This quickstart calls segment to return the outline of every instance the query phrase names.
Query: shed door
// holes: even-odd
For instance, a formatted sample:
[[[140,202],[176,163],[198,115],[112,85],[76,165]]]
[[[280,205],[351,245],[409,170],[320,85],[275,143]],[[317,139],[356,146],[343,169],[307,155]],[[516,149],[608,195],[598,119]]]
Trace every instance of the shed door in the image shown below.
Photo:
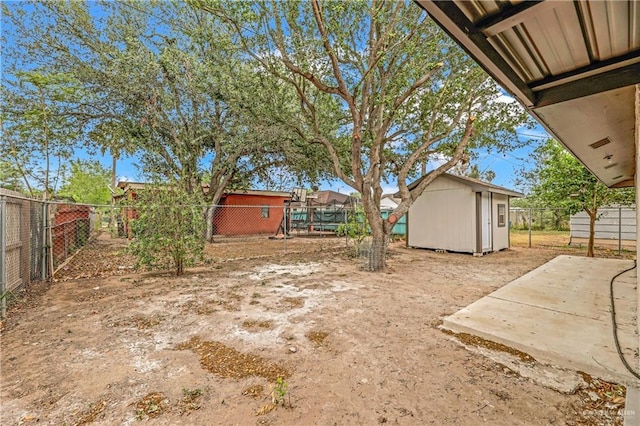
[[[491,207],[491,198],[489,192],[482,192],[481,197],[481,212],[482,234],[482,244],[483,252],[487,252],[492,251],[492,230]]]

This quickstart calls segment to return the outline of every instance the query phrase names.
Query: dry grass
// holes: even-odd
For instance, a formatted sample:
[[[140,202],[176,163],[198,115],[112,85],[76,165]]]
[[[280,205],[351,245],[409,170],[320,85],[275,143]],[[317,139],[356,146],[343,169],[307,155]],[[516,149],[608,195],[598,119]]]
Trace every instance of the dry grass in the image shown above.
[[[158,417],[161,414],[168,409],[168,401],[164,394],[157,392],[153,392],[148,394],[136,403],[135,405],[137,417],[141,419],[145,416],[152,418]]]
[[[239,379],[255,376],[263,377],[271,382],[275,382],[278,377],[287,378],[291,375],[289,369],[282,365],[272,363],[260,356],[248,353],[242,353],[219,342],[203,341],[198,337],[194,336],[188,341],[177,346],[177,349],[182,350],[189,349],[199,355],[201,364],[204,369],[219,376],[226,378]]]
[[[86,425],[94,422],[97,418],[104,410],[107,404],[107,400],[101,400],[100,402],[91,405],[86,411],[82,412],[78,419],[75,423],[75,426]]]
[[[543,231],[531,231],[531,248],[545,248],[549,249],[560,250],[566,254],[574,255],[585,256],[587,252],[587,239],[582,239],[570,238],[569,231],[560,231],[547,230]],[[622,252],[618,254],[618,240],[610,240],[596,239],[594,245],[595,257],[612,257],[630,259],[635,253],[635,242],[623,241]],[[529,232],[526,230],[510,230],[510,245],[513,247],[518,247],[529,248]]]
[[[311,331],[304,335],[315,345],[318,346],[322,346],[327,345],[325,341],[329,334],[328,332],[322,331]]]
[[[267,320],[263,321],[251,320],[247,320],[242,323],[242,327],[247,330],[253,332],[268,330],[273,328],[273,321]]]

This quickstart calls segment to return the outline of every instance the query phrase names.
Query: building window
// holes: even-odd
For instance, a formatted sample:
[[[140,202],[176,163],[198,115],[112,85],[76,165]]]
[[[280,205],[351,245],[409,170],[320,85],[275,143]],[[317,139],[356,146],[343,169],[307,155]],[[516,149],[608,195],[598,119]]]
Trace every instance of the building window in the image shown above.
[[[497,205],[498,211],[498,227],[505,227],[506,225],[506,205],[504,204],[499,204]]]
[[[263,206],[261,209],[261,218],[269,218],[269,207],[267,206]]]

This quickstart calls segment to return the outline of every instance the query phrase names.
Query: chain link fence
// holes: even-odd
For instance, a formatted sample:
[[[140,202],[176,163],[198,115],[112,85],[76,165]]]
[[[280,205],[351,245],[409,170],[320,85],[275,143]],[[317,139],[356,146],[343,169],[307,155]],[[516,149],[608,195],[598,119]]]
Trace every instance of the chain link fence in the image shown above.
[[[84,247],[101,231],[106,231],[111,238],[121,239],[123,244],[136,237],[134,223],[139,217],[141,207],[134,204],[121,204],[102,206],[89,205],[60,201],[45,201],[30,199],[11,191],[0,190],[0,294],[2,298],[2,317],[5,313],[7,298],[31,282],[52,279]],[[206,255],[217,258],[237,258],[268,255],[276,253],[306,253],[331,249],[349,249],[361,268],[366,269],[384,262],[389,241],[373,244],[370,228],[361,209],[333,204],[329,206],[303,206],[282,202],[272,205],[213,205],[209,227],[210,244],[206,246]],[[393,228],[392,238],[405,238],[406,225],[402,217]],[[204,217],[211,206],[200,206]]]
[[[204,215],[208,209],[211,220],[208,234],[210,243],[224,243],[233,244],[244,242],[246,253],[253,253],[258,240],[268,239],[277,242],[271,247],[284,253],[291,251],[299,252],[312,250],[316,246],[349,248],[365,269],[373,262],[379,262],[378,257],[386,255],[387,240],[382,246],[382,250],[371,250],[371,231],[366,222],[364,214],[361,209],[333,204],[328,206],[304,206],[286,203],[271,205],[229,205],[201,206]],[[140,214],[139,208],[134,205],[121,205],[116,207],[117,236],[132,239],[136,237],[133,225]],[[393,227],[392,238],[405,238],[406,226],[403,218]],[[208,251],[215,252],[214,248],[208,247]]]
[[[5,317],[8,299],[19,290],[26,287],[33,281],[47,280],[52,277],[56,270],[76,252],[88,242],[93,233],[97,228],[93,225],[96,220],[95,208],[91,206],[53,201],[43,201],[30,199],[12,191],[0,189],[0,316]]]
[[[510,208],[510,241],[512,246],[527,247],[560,247],[564,246],[583,247],[587,245],[589,236],[589,219],[585,211],[572,215],[568,210],[545,208]],[[617,249],[619,255],[625,249],[635,249],[636,228],[635,219],[635,209],[628,207],[599,208],[598,218],[595,224],[595,246],[607,249]]]

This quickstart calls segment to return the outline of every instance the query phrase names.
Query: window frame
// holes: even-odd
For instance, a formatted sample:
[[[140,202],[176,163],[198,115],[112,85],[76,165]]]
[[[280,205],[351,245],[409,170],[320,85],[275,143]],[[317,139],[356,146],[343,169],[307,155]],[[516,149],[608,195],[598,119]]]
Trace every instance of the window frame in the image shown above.
[[[500,204],[497,204],[497,226],[500,227],[505,227],[507,221],[506,216],[507,218],[506,209],[506,204],[502,203],[498,203]],[[501,211],[502,209],[502,213],[501,215]]]

